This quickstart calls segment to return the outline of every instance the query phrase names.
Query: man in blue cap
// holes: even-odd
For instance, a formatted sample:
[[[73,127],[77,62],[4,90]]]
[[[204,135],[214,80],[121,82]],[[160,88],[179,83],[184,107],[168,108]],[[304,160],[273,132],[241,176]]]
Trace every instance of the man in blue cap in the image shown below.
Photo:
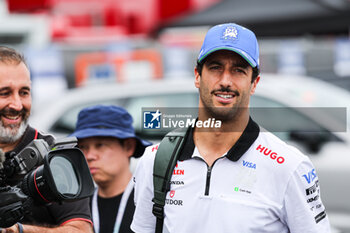
[[[163,148],[162,144],[148,149],[142,157],[134,174],[135,185],[135,201],[136,207],[131,229],[138,233],[171,232],[194,232],[209,233],[216,232],[273,233],[330,232],[329,222],[320,195],[320,190],[317,175],[309,158],[268,132],[264,131],[251,119],[248,106],[260,79],[259,70],[259,50],[256,35],[250,30],[237,24],[230,23],[213,26],[207,33],[200,51],[194,71],[195,78],[194,82],[199,91],[199,109],[197,122],[203,122],[209,119],[221,120],[221,127],[205,129],[201,128],[202,123],[188,128],[174,169],[166,195],[164,209],[159,202],[152,203],[161,191],[153,192],[154,166],[159,167],[154,161],[156,156],[158,161],[157,148]]]
[[[78,141],[78,146],[83,152],[87,160],[92,176],[98,187],[95,192],[91,202],[91,209],[95,233],[115,233],[119,232],[123,233],[132,232],[130,226],[134,212],[133,193],[133,183],[131,180],[132,174],[130,170],[130,158],[133,157],[137,158],[141,156],[146,148],[150,143],[139,138],[135,134],[132,124],[133,120],[131,115],[125,109],[121,107],[109,105],[97,105],[83,109],[79,114],[75,130],[71,136],[77,137]]]

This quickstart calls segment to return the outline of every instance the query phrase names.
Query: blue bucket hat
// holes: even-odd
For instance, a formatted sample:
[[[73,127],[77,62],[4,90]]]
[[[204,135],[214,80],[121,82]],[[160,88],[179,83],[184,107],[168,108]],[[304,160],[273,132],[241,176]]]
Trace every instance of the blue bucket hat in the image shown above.
[[[256,67],[259,68],[259,49],[257,39],[254,33],[250,30],[246,28],[236,24],[232,23],[223,24],[217,25],[209,29],[206,35],[199,54],[197,62],[201,64],[205,59],[207,57],[214,52],[220,50],[227,50],[232,51],[237,53],[241,56],[254,68]]]
[[[108,105],[97,105],[85,108],[79,112],[75,131],[69,136],[74,136],[78,139],[82,139],[92,137],[114,137],[120,139],[135,138],[137,142],[136,148],[133,157],[141,157],[144,151],[147,146],[151,145],[151,143],[136,136],[132,125],[133,121],[132,116],[123,108],[118,106]]]

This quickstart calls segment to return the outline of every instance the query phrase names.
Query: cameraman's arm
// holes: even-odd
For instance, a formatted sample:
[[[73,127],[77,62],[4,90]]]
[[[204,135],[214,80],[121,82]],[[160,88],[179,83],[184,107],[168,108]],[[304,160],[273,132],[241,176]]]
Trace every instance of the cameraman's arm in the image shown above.
[[[76,220],[74,221],[69,222],[62,226],[51,228],[44,227],[38,226],[26,225],[22,225],[23,227],[23,233],[44,233],[42,232],[49,233],[93,233],[92,224],[86,221],[80,221]],[[2,229],[1,233],[19,233],[19,229],[17,224],[16,224],[10,228]]]

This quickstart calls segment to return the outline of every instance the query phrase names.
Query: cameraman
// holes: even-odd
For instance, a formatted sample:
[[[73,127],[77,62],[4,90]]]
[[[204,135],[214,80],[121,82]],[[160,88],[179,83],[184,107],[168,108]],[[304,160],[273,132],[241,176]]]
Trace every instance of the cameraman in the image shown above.
[[[29,70],[24,60],[23,56],[13,49],[2,46],[0,46],[0,161],[1,163],[23,149],[34,139],[44,139],[48,144],[52,144],[54,140],[53,136],[49,135],[44,135],[28,125],[28,120],[31,109],[31,83]],[[31,213],[25,216],[21,222],[14,225],[1,231],[1,232],[30,233],[42,232],[51,233],[93,233],[88,199],[82,200],[61,204],[53,203],[50,205],[33,205]]]

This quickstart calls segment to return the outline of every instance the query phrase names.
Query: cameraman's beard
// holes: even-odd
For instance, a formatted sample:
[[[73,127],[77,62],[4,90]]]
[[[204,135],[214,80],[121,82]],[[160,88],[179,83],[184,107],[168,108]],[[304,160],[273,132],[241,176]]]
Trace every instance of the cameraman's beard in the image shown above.
[[[0,149],[0,169],[3,169],[3,163],[5,160],[5,154],[1,148]]]
[[[28,117],[21,122],[19,127],[15,127],[7,126],[5,127],[2,121],[0,121],[0,142],[3,143],[11,143],[15,142],[21,138],[25,131],[28,125]]]

